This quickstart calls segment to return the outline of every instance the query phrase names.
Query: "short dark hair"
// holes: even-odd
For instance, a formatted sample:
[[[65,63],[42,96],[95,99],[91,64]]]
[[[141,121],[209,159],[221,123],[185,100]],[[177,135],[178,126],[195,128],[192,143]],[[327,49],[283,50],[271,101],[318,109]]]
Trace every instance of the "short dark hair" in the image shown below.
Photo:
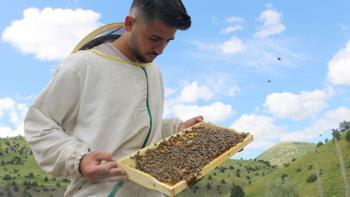
[[[191,25],[191,17],[187,13],[186,9],[181,0],[133,0],[131,7],[131,10],[135,8],[139,11],[140,16],[147,20],[153,21],[153,20],[157,19],[170,27],[176,28],[182,30],[188,29]]]

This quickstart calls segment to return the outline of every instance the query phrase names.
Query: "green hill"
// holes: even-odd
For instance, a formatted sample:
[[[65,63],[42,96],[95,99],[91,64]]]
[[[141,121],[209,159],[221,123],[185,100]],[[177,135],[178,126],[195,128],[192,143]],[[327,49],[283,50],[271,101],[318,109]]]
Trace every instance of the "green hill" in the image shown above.
[[[22,136],[12,138],[0,138],[0,196],[62,196],[69,181],[68,179],[52,177],[43,171],[41,169],[36,162],[28,145]]]
[[[203,197],[224,196],[229,194],[233,185],[238,185],[242,187],[246,187],[250,185],[261,177],[265,177],[277,169],[276,166],[271,166],[268,162],[260,160],[261,161],[253,160],[228,160],[218,167],[205,177],[198,183],[192,188],[189,188],[178,194],[179,197],[190,197],[194,196]]]
[[[284,142],[273,146],[260,155],[255,159],[260,160],[262,160],[269,161],[271,165],[283,166],[283,164],[288,163],[294,159],[306,154],[306,153],[314,151],[315,146],[316,145],[311,143],[295,142]]]
[[[280,197],[281,196],[287,197],[298,196],[302,197],[319,196],[321,191],[324,196],[341,197],[345,196],[345,188],[342,174],[341,165],[338,158],[335,142],[332,140],[327,143],[318,147],[313,147],[312,152],[308,151],[301,156],[296,156],[288,163],[280,167],[275,167],[262,160],[230,160],[224,163],[223,166],[232,166],[232,168],[241,170],[240,176],[235,175],[235,170],[228,170],[221,172],[220,170],[222,166],[218,168],[210,174],[211,180],[207,176],[196,185],[197,189],[188,189],[178,195],[181,197],[187,197],[191,196],[195,197],[206,196],[221,196],[226,197],[230,196],[230,188],[232,188],[234,183],[244,189],[245,196],[259,197],[264,196]],[[343,135],[338,143],[342,155],[346,177],[349,184],[350,178],[350,143],[345,141],[345,135]],[[221,179],[225,179],[225,183],[222,183]],[[217,173],[214,178],[213,173]],[[210,185],[209,189],[205,186]],[[254,172],[250,170],[255,168]],[[246,171],[247,167],[250,172]],[[296,143],[299,144],[306,144],[304,143]]]
[[[350,143],[345,141],[345,136],[344,134],[338,142],[339,152],[337,150],[335,142],[332,140],[325,144],[318,147],[312,152],[306,154],[273,172],[268,176],[263,177],[250,186],[244,188],[247,196],[260,196],[265,193],[268,187],[274,182],[278,180],[285,180],[300,194],[298,195],[307,197],[312,196],[320,196],[319,193],[323,193],[323,196],[341,197],[345,197],[345,189],[342,173],[342,168],[344,167],[346,178],[349,184],[350,176]],[[343,166],[339,160],[339,155],[343,156]]]
[[[189,188],[178,194],[179,197],[209,197],[222,196],[226,197],[230,196],[231,189],[235,186],[243,189],[246,196],[274,196],[299,196],[303,197],[316,196],[320,196],[318,192],[323,192],[324,196],[345,197],[344,180],[342,173],[345,169],[346,180],[350,181],[350,143],[345,141],[345,135],[343,134],[338,142],[339,147],[338,152],[335,143],[332,139],[327,143],[317,147],[312,146],[312,150],[303,154],[305,155],[290,154],[288,158],[292,158],[290,162],[280,167],[270,164],[270,162],[258,159],[252,160],[228,160],[222,165],[218,167],[191,188]],[[66,186],[69,180],[62,178],[55,178],[47,174],[37,165],[27,144],[22,137],[0,139],[0,196],[62,196]],[[297,152],[300,153],[303,149],[303,145],[308,146],[311,144],[299,143],[293,143],[298,145]],[[343,166],[339,160],[338,154],[341,153],[343,158]],[[283,144],[276,150],[283,149],[290,145]],[[278,193],[280,189],[287,191],[287,195]],[[271,151],[271,155],[280,156],[275,152]],[[274,158],[270,156],[272,162]]]

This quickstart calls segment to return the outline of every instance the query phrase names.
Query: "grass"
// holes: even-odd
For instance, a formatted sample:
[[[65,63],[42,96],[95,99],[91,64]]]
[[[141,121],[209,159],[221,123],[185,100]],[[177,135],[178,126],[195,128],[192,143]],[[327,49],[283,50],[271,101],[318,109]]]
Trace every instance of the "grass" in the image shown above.
[[[314,148],[303,155],[296,156],[287,165],[279,167],[273,166],[268,162],[260,160],[229,160],[206,176],[192,188],[189,188],[178,194],[179,197],[208,197],[221,196],[226,197],[230,196],[230,192],[233,184],[241,186],[247,196],[263,196],[269,184],[277,180],[281,180],[283,176],[287,177],[288,182],[295,187],[301,197],[319,196],[317,180],[308,184],[307,180],[311,175],[316,174],[316,169],[320,170],[320,176],[324,193],[324,196],[341,197],[346,196],[335,145],[331,139],[328,143]],[[35,161],[27,144],[22,137],[0,139],[0,196],[62,196],[68,183],[62,179],[53,177],[42,171]],[[343,135],[340,140],[339,143],[343,155],[347,179],[350,180],[350,143],[345,141]],[[20,158],[21,163],[15,164],[9,162],[17,157]],[[36,182],[36,186],[29,187],[23,184],[28,182],[32,184]],[[9,180],[3,180],[6,175],[13,177]],[[15,182],[18,188],[17,193],[12,183]],[[280,153],[275,153],[269,153],[276,156]],[[48,181],[44,181],[45,177],[48,177]],[[33,176],[29,176],[32,172]]]

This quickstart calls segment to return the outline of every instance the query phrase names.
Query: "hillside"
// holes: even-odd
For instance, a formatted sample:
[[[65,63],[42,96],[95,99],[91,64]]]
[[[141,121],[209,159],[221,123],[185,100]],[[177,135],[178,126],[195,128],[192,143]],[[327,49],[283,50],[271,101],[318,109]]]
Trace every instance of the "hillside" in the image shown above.
[[[25,141],[23,137],[17,136],[19,137],[0,139],[0,196],[62,196],[66,186],[69,181],[68,179],[52,177],[41,170],[41,169],[35,161],[31,151],[28,145]]]
[[[297,158],[292,160],[288,163],[280,167],[271,164],[267,161],[259,160],[229,160],[206,176],[192,188],[189,188],[178,194],[179,197],[209,197],[222,196],[226,197],[230,196],[231,189],[235,186],[243,189],[245,196],[302,196],[300,197],[319,196],[320,191],[326,196],[345,197],[344,183],[342,175],[342,171],[344,168],[346,177],[349,183],[350,177],[350,143],[346,142],[343,135],[338,143],[339,150],[337,151],[335,142],[331,140],[327,143],[318,147],[314,147],[312,152],[308,152]],[[28,146],[22,137],[0,139],[0,196],[62,196],[68,181],[67,179],[61,179],[50,176],[43,172],[36,163]],[[283,188],[287,191],[287,195],[276,193],[276,188]],[[338,160],[338,153],[341,153],[343,158],[343,167]]]
[[[295,142],[284,142],[273,146],[257,157],[256,159],[259,160],[269,161],[271,165],[283,166],[283,164],[288,163],[294,159],[298,158],[301,156],[306,154],[306,153],[314,151],[315,145],[311,143]]]
[[[275,170],[278,169],[274,166],[272,166],[267,162],[263,161],[251,160],[228,160],[218,167],[205,177],[198,183],[192,188],[189,188],[178,194],[179,197],[194,197],[192,196],[205,197],[224,196],[230,194],[231,189],[234,185],[238,185],[242,187],[245,187],[253,183],[261,177],[267,176]]]
[[[312,152],[307,153],[284,167],[282,167],[273,172],[268,176],[262,177],[250,186],[243,188],[248,196],[260,196],[265,193],[267,188],[274,182],[277,180],[283,180],[289,183],[292,189],[298,192],[300,197],[305,196],[305,197],[314,196],[320,196],[319,193],[323,193],[323,196],[344,197],[345,195],[344,183],[342,175],[342,167],[339,161],[335,142],[332,140],[327,143],[318,147]],[[346,178],[349,182],[350,178],[350,143],[346,142],[343,135],[338,143],[340,148],[339,150],[342,154]]]

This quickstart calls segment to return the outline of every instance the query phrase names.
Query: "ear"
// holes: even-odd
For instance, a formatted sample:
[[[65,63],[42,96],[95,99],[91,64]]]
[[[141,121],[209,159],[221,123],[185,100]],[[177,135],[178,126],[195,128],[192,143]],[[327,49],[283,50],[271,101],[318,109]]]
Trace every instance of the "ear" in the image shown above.
[[[125,24],[125,31],[131,32],[129,31],[131,31],[133,27],[135,22],[135,18],[132,16],[126,16],[124,24]]]

